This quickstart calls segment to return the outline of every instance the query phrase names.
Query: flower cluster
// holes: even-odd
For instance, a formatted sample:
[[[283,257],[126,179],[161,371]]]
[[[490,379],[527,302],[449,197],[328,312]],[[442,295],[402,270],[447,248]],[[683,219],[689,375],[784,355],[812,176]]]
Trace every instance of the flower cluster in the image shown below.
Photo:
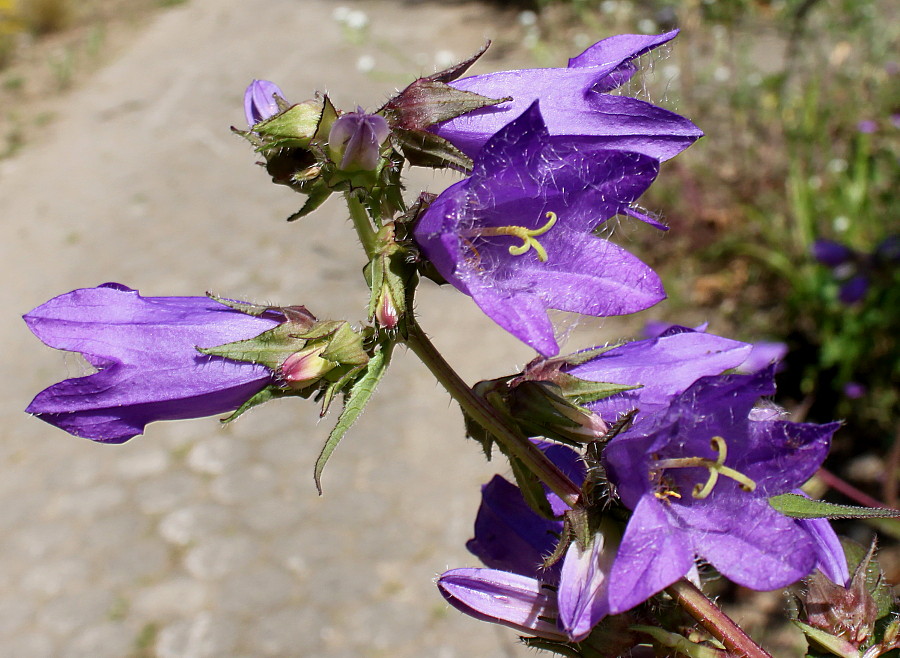
[[[637,58],[672,40],[678,31],[659,35],[622,35],[597,42],[562,68],[511,71],[460,78],[477,57],[412,83],[375,112],[337,110],[326,95],[291,105],[275,83],[254,79],[243,96],[247,130],[234,130],[253,144],[274,181],[308,197],[293,219],[309,214],[336,192],[343,195],[366,258],[363,270],[370,293],[366,324],[318,320],[303,306],[263,306],[213,297],[147,297],[116,283],[78,290],[54,298],[24,316],[30,330],[49,347],[81,353],[97,372],[52,385],[37,395],[26,411],[74,435],[112,444],[129,440],[153,421],[235,413],[278,396],[295,395],[322,400],[324,414],[333,399],[343,399],[343,408],[315,466],[316,485],[336,444],[362,411],[390,363],[392,348],[402,342],[421,358],[465,410],[470,435],[509,456],[517,484],[497,476],[484,486],[470,549],[486,566],[447,571],[437,581],[445,600],[466,613],[540,638],[570,655],[623,655],[633,644],[634,623],[653,616],[642,603],[684,578],[697,582],[707,565],[739,585],[758,590],[780,589],[818,570],[841,590],[855,590],[841,545],[823,514],[790,517],[775,497],[804,500],[800,488],[824,461],[837,424],[790,423],[779,409],[758,401],[774,393],[774,364],[786,350],[781,344],[752,345],[675,325],[660,328],[645,339],[562,356],[549,309],[598,317],[636,313],[666,298],[662,283],[652,268],[599,233],[616,216],[636,218],[660,230],[666,227],[634,205],[659,174],[660,166],[703,134],[684,117],[634,98],[613,93],[638,72]],[[421,275],[467,294],[488,317],[540,354],[520,374],[480,383],[472,390],[452,371],[415,321],[414,292]],[[861,300],[873,272],[898,260],[896,238],[866,257],[835,243],[817,242],[816,257],[837,271],[852,265],[840,292],[845,303]],[[441,193],[406,203],[400,176],[404,164],[456,169],[465,176]],[[603,624],[617,628],[598,640]]]
[[[837,424],[819,425],[783,421],[776,410],[753,406],[759,397],[774,393],[771,367],[753,375],[712,375],[741,363],[751,347],[706,334],[685,330],[662,338],[636,342],[605,353],[579,367],[579,373],[621,382],[623,372],[648,384],[593,406],[610,421],[627,406],[638,411],[634,425],[609,441],[601,454],[610,494],[633,512],[622,536],[606,527],[587,549],[572,541],[559,566],[540,567],[563,535],[563,522],[544,519],[527,506],[518,489],[498,476],[484,487],[473,539],[466,545],[488,568],[453,569],[439,577],[438,587],[450,604],[471,615],[544,638],[581,643],[603,617],[625,613],[684,576],[697,579],[696,559],[707,562],[734,582],[756,590],[778,589],[799,580],[816,568],[841,586],[850,579],[842,548],[826,519],[792,519],[774,510],[768,498],[797,490],[823,462]],[[577,456],[569,448],[544,446],[565,470],[574,472]],[[552,509],[559,515],[567,508],[550,494]]]

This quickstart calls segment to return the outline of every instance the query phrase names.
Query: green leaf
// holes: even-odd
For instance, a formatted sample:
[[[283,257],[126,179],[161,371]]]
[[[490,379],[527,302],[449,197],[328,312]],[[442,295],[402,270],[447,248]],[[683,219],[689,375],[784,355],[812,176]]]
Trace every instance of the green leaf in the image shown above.
[[[770,497],[769,503],[775,510],[789,517],[802,519],[825,518],[831,519],[864,518],[900,518],[900,510],[884,508],[870,508],[846,505],[841,505],[807,498],[797,494],[788,493]]]
[[[359,417],[374,392],[377,385],[385,373],[389,364],[393,343],[389,341],[374,352],[361,375],[351,387],[345,398],[344,406],[335,426],[332,430],[315,464],[314,475],[315,484],[320,496],[322,493],[321,475],[327,462],[333,452],[344,435]]]
[[[842,658],[859,658],[861,653],[849,642],[843,638],[832,635],[823,630],[814,627],[797,620],[791,619],[792,623],[802,630],[809,640],[813,641],[817,645],[830,652],[835,656]]]
[[[697,644],[678,634],[669,632],[659,628],[641,625],[633,625],[630,629],[647,634],[654,638],[658,643],[666,647],[673,649],[679,653],[694,658],[723,658],[729,655],[727,651],[721,650],[713,647]]]

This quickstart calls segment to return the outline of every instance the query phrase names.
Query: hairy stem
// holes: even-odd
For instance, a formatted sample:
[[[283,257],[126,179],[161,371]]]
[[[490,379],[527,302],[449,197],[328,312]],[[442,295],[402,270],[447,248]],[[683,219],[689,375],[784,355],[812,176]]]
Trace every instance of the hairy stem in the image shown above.
[[[712,635],[723,644],[728,651],[742,658],[773,658],[770,654],[753,641],[743,630],[697,588],[694,584],[683,578],[666,589],[679,605],[695,619]]]
[[[511,429],[491,406],[481,397],[474,393],[445,360],[414,320],[409,318],[409,334],[406,341],[410,348],[431,371],[448,392],[472,418],[493,435],[500,444],[567,504],[573,508],[578,501],[581,491],[545,454],[525,437]]]
[[[368,258],[370,259],[376,254],[376,239],[373,227],[365,208],[356,196],[348,192],[345,197],[350,214],[351,220]]]

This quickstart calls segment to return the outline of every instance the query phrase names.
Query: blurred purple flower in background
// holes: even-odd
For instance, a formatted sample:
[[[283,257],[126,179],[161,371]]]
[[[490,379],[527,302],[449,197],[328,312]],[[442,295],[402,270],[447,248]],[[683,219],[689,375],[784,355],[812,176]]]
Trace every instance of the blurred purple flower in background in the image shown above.
[[[255,337],[284,320],[277,312],[256,316],[241,313],[207,297],[145,297],[121,284],[105,284],[95,288],[75,290],[52,299],[23,316],[30,330],[49,347],[80,353],[98,372],[87,376],[64,380],[39,393],[25,411],[74,435],[101,442],[121,443],[143,432],[145,425],[151,421],[195,418],[233,411],[272,381],[272,372],[264,366],[203,355],[195,348],[216,346],[233,341]]]
[[[860,252],[840,243],[824,239],[815,240],[811,248],[812,256],[822,264],[832,269],[834,277],[840,284],[838,299],[848,306],[863,300],[869,291],[874,278],[884,277],[888,281],[900,263],[900,235],[892,234],[885,238],[869,253]]]

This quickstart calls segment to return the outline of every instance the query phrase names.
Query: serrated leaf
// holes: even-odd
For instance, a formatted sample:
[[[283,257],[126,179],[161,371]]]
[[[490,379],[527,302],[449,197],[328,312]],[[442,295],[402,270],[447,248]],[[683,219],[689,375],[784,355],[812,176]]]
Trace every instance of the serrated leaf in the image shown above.
[[[393,344],[389,342],[377,348],[365,367],[364,371],[351,387],[345,398],[344,406],[316,462],[314,470],[314,481],[319,494],[323,493],[321,481],[322,473],[327,462],[345,433],[358,419],[388,367]]]
[[[332,194],[332,190],[327,187],[322,181],[318,181],[316,184],[312,185],[307,193],[308,197],[301,209],[289,216],[286,221],[293,222],[310,214],[320,207]]]
[[[810,499],[797,494],[787,493],[769,498],[769,504],[777,511],[792,518],[806,519],[823,518],[833,519],[866,518],[900,518],[900,511],[886,508],[870,508],[830,503],[825,501]]]

